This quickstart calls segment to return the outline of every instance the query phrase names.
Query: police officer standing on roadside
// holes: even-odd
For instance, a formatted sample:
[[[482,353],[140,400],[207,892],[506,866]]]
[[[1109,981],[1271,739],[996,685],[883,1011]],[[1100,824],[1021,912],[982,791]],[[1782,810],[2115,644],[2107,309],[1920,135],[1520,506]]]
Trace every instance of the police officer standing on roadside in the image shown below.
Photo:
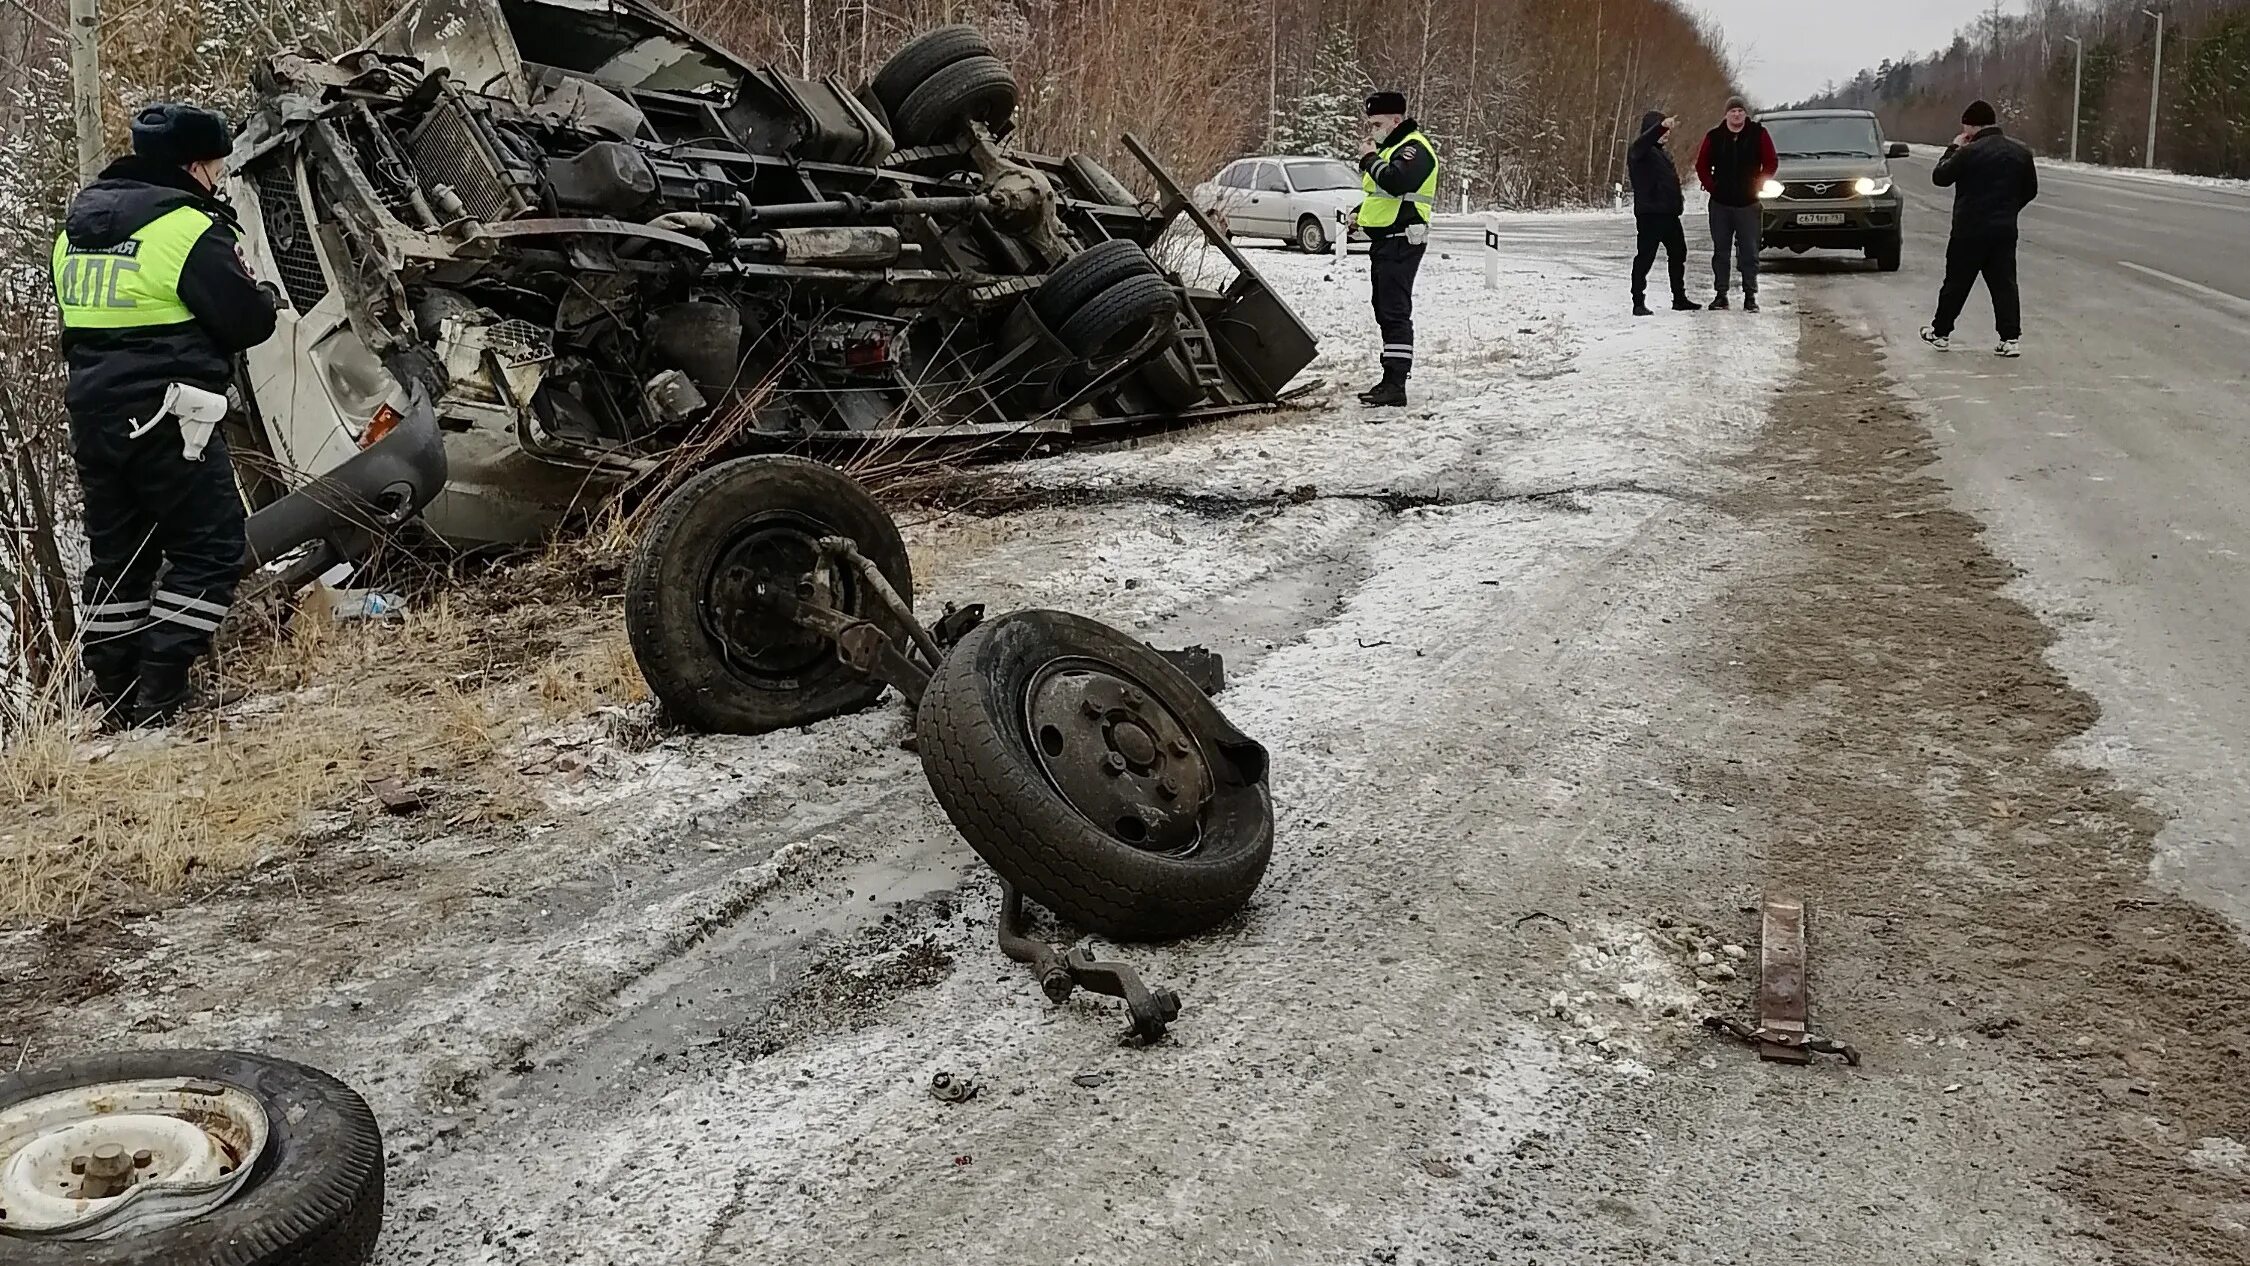
[[[1365,103],[1369,138],[1360,155],[1363,199],[1355,220],[1369,239],[1373,306],[1382,337],[1382,381],[1358,398],[1371,408],[1407,404],[1405,388],[1414,357],[1413,286],[1426,249],[1440,171],[1434,147],[1407,112],[1407,100],[1400,92],[1384,91],[1371,94]]]
[[[235,216],[215,195],[233,140],[223,117],[195,106],[169,103],[144,106],[132,119],[133,153],[112,163],[72,201],[52,259],[69,373],[66,398],[90,555],[83,586],[84,658],[108,727],[164,725],[189,704],[189,668],[205,653],[229,608],[245,555],[245,518],[223,437],[185,426],[176,399],[229,390],[235,357],[274,334],[276,293],[250,277],[237,247]]]

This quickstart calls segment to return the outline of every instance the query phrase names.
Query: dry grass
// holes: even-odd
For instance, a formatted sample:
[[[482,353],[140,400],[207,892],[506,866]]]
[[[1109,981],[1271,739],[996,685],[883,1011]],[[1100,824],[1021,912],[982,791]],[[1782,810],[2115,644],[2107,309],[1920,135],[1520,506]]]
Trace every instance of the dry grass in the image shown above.
[[[328,808],[368,818],[381,811],[367,784],[386,777],[422,787],[431,801],[423,820],[456,827],[520,818],[540,811],[537,793],[506,755],[534,725],[563,723],[608,706],[642,703],[648,696],[613,610],[573,595],[546,602],[525,594],[563,581],[552,558],[479,582],[475,596],[435,596],[394,624],[334,623],[309,607],[283,634],[229,657],[224,675],[254,692],[229,718],[198,717],[167,736],[94,737],[83,715],[36,723],[9,735],[0,756],[0,919],[70,920],[125,901],[155,900],[298,849],[309,813]]]

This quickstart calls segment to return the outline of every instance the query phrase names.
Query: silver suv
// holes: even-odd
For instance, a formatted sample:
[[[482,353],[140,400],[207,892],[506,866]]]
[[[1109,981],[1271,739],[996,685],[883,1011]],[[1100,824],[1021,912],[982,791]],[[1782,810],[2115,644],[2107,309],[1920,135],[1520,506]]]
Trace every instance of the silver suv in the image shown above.
[[[1812,249],[1860,250],[1883,271],[1898,271],[1902,259],[1903,197],[1896,188],[1887,160],[1909,155],[1905,143],[1886,143],[1877,117],[1865,110],[1796,110],[1760,114],[1759,121],[1771,135],[1779,160],[1778,174],[1760,190],[1763,246],[1802,253]]]

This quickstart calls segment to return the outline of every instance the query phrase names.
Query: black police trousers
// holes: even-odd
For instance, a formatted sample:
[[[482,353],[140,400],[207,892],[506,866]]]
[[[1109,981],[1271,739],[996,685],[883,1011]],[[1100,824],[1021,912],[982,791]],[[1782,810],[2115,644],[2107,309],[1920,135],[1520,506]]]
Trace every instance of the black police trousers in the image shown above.
[[[1427,245],[1410,243],[1402,234],[1372,239],[1370,246],[1371,276],[1373,308],[1382,338],[1381,360],[1385,381],[1404,381],[1411,372],[1414,357],[1413,288]]]
[[[135,439],[130,433],[138,423],[133,417],[74,417],[70,418],[74,460],[81,483],[90,560],[84,578],[81,613],[85,664],[105,707],[163,710],[186,700],[189,668],[209,647],[232,602],[246,551],[245,515],[222,434],[214,433],[198,462],[185,458],[178,421],[166,420]]]

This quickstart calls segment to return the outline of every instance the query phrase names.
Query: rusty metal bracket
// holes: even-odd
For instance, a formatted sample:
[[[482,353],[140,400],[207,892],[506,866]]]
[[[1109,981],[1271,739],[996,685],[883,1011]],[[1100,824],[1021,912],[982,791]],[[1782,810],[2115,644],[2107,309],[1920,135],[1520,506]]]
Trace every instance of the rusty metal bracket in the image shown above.
[[[1802,900],[1769,896],[1762,905],[1758,1022],[1755,1026],[1722,1016],[1705,1017],[1703,1026],[1733,1035],[1756,1046],[1761,1060],[1805,1064],[1816,1053],[1841,1056],[1849,1066],[1858,1066],[1861,1058],[1854,1047],[1813,1035],[1808,1028],[1808,987],[1806,909]]]
[[[1748,1043],[1758,1046],[1763,1058],[1768,1047],[1787,1047],[1799,1053],[1790,1062],[1809,1062],[1809,1055],[1814,1053],[1840,1056],[1848,1066],[1858,1067],[1862,1059],[1854,1046],[1805,1034],[1792,1034],[1754,1027],[1740,1020],[1714,1015],[1705,1017],[1702,1023],[1704,1027],[1728,1033]]]
[[[1159,1041],[1182,1007],[1178,995],[1168,988],[1149,989],[1130,965],[1095,960],[1080,947],[1067,950],[1026,934],[1022,895],[1011,885],[1003,882],[997,929],[999,947],[1007,957],[1031,966],[1046,996],[1057,1005],[1067,1000],[1077,988],[1124,999],[1132,1023],[1123,1038],[1149,1045]]]

